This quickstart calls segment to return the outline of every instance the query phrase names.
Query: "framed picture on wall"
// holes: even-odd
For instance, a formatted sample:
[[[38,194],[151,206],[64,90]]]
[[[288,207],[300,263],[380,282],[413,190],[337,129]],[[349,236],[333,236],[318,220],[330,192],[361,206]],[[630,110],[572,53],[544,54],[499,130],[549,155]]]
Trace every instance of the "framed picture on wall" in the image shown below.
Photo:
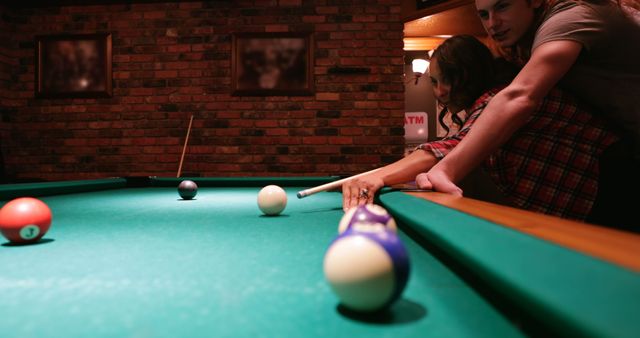
[[[232,94],[248,96],[300,96],[313,94],[314,88],[313,68],[314,64],[313,58],[314,50],[313,38],[311,33],[234,33],[232,37]]]
[[[112,39],[111,34],[103,33],[101,34],[83,34],[36,36],[36,77],[35,96],[43,98],[87,98],[112,97]]]
[[[416,5],[417,9],[422,9],[427,8],[444,2],[448,0],[416,0]]]

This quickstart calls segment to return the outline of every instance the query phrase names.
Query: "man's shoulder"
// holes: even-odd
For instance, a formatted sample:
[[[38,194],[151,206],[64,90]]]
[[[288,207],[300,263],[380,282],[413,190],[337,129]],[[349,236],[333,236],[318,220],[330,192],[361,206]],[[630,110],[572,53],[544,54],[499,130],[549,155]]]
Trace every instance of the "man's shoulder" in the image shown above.
[[[546,42],[557,40],[570,40],[577,41],[588,49],[597,40],[601,37],[601,33],[606,31],[612,17],[598,7],[608,8],[612,6],[595,5],[583,2],[579,3],[569,0],[562,0],[557,2],[550,8],[536,32],[532,49],[533,49]]]

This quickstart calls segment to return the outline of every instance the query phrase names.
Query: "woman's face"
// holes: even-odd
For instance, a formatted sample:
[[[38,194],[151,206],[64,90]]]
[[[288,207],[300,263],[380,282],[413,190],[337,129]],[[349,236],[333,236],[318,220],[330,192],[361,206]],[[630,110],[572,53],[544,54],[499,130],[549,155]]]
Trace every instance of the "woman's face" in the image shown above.
[[[429,74],[435,97],[439,103],[447,107],[448,111],[453,113],[457,113],[460,109],[459,107],[454,107],[450,101],[451,84],[445,81],[441,72],[437,58],[431,58],[429,66]]]
[[[477,12],[484,27],[491,38],[501,47],[512,47],[525,35],[532,25],[534,21],[534,10],[540,7],[544,0],[475,0]]]

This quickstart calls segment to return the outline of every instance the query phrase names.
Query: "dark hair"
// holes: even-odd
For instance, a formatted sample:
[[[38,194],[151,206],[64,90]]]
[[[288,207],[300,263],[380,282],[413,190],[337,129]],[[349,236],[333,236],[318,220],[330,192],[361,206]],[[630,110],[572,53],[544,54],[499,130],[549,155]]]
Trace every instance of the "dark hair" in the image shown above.
[[[449,101],[460,107],[469,108],[483,93],[501,83],[508,83],[510,79],[506,80],[498,77],[495,60],[489,48],[472,35],[458,35],[447,39],[435,50],[431,58],[437,60],[442,76],[442,81],[451,86]],[[438,120],[448,133],[449,128],[443,121],[447,111],[445,106],[438,115]],[[457,114],[459,112],[452,112],[452,120],[455,125],[462,126],[463,122]]]

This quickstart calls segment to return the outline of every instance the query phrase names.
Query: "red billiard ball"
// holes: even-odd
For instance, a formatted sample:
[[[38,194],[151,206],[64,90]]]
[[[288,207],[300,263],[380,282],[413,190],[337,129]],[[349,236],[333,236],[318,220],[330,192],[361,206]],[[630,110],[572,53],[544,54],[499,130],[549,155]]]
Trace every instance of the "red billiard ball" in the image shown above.
[[[52,219],[51,209],[43,202],[35,198],[27,197],[12,200],[3,206],[0,210],[0,232],[10,241],[16,243],[33,243],[39,241],[49,229]]]

